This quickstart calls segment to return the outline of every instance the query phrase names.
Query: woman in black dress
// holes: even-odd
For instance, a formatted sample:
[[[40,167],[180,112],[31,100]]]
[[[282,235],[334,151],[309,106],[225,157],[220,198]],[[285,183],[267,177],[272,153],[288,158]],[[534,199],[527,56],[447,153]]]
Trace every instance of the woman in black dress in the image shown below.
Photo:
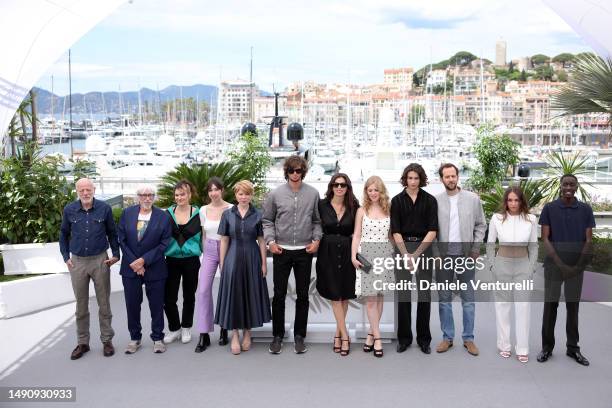
[[[331,300],[332,307],[337,324],[333,347],[333,351],[344,356],[348,355],[350,350],[350,340],[345,321],[348,308],[348,301],[355,298],[355,286],[356,272],[351,260],[351,243],[355,222],[355,217],[359,204],[353,193],[351,182],[348,176],[342,173],[334,174],[329,182],[325,198],[320,201],[318,206],[322,224],[323,234],[318,251],[316,266],[317,280],[317,291],[325,298]]]
[[[271,320],[270,304],[266,280],[266,249],[261,220],[261,213],[251,203],[253,192],[253,183],[244,180],[237,183],[234,187],[237,205],[223,212],[218,231],[221,236],[220,249],[220,262],[221,276],[217,301],[215,323],[225,330],[234,330],[230,348],[233,354],[249,350],[251,343],[251,328],[260,327]],[[239,340],[239,329],[243,330],[242,345]]]

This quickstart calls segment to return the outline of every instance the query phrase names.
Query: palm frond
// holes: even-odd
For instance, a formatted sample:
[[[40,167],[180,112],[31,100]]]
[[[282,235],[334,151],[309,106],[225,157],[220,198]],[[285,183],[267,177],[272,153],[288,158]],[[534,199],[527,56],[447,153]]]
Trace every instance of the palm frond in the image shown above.
[[[588,54],[579,57],[576,61],[569,80],[565,85],[552,95],[551,102],[551,108],[561,111],[561,116],[568,115],[592,113],[603,113],[612,114],[612,59],[603,59],[595,55]]]
[[[158,190],[159,199],[157,203],[160,207],[169,207],[174,201],[174,187],[179,181],[184,179],[189,181],[194,184],[197,193],[192,198],[192,204],[200,206],[208,202],[208,196],[206,191],[206,187],[209,179],[214,176],[221,178],[224,184],[224,199],[229,202],[234,202],[233,186],[240,180],[248,179],[249,175],[248,171],[244,168],[232,162],[225,162],[216,164],[200,164],[188,165],[183,163],[162,177]]]
[[[584,186],[592,186],[591,182],[585,182],[583,178],[591,173],[586,167],[586,163],[588,158],[582,151],[575,154],[565,155],[557,150],[548,154],[545,159],[549,166],[543,171],[546,177],[543,181],[543,186],[545,193],[545,201],[552,201],[558,198],[560,193],[560,180],[563,175],[572,174],[577,177],[580,183],[578,187],[577,196],[581,199],[586,201],[590,200],[590,195]]]
[[[542,203],[545,198],[547,190],[544,180],[525,179],[518,182],[519,183],[514,182],[510,183],[510,186],[518,186],[524,192],[527,201],[529,209],[536,208]],[[502,210],[504,205],[503,200],[505,189],[499,184],[495,186],[494,190],[481,194],[480,196],[483,203],[483,209],[488,220],[493,214]]]

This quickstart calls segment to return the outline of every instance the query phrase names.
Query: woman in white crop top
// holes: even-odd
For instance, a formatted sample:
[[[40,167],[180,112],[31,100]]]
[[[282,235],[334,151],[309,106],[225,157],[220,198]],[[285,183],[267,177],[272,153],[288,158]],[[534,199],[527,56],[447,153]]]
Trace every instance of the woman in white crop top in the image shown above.
[[[492,267],[493,276],[495,281],[505,284],[520,284],[527,283],[532,279],[538,254],[536,217],[530,213],[526,199],[521,189],[513,186],[505,191],[503,199],[503,211],[492,216],[489,227],[487,250],[487,257]],[[530,291],[529,286],[523,285],[523,287],[512,286],[506,290],[499,290],[495,292],[495,303],[497,334],[497,346],[501,356],[508,359],[511,355],[511,342],[510,338],[512,305],[514,304],[515,314],[516,352],[518,360],[523,363],[527,363],[529,350],[530,302],[529,304]],[[495,253],[495,242],[500,244],[496,255]]]
[[[214,311],[212,293],[212,287],[215,274],[219,265],[220,236],[218,234],[218,229],[222,213],[233,205],[223,200],[224,186],[222,180],[217,177],[210,177],[207,186],[207,193],[211,203],[200,208],[200,215],[202,230],[203,251],[198,279],[199,283],[196,293],[196,329],[200,334],[199,340],[195,352],[199,353],[205,350],[210,344],[209,333],[213,332]],[[221,329],[219,344],[223,345],[227,344],[227,331]]]

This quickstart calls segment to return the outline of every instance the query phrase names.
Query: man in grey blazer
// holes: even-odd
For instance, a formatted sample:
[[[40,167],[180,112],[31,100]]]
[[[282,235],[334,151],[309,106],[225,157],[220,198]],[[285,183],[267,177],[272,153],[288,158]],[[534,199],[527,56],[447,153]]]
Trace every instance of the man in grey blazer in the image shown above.
[[[435,196],[438,204],[438,220],[439,224],[438,241],[440,256],[444,257],[443,268],[436,270],[436,281],[445,283],[458,281],[467,284],[466,289],[459,292],[462,300],[463,320],[463,330],[462,337],[465,349],[472,355],[476,356],[479,352],[474,342],[474,327],[475,307],[473,286],[469,283],[475,278],[475,268],[461,266],[469,258],[476,259],[480,254],[480,245],[484,238],[486,229],[486,222],[482,205],[478,195],[461,189],[458,185],[459,173],[458,169],[454,164],[446,163],[441,165],[438,172],[441,180],[445,187],[445,191]],[[454,333],[454,325],[452,309],[452,290],[439,290],[439,312],[443,339],[436,349],[438,353],[446,352],[453,345]],[[454,268],[444,268],[452,257]]]

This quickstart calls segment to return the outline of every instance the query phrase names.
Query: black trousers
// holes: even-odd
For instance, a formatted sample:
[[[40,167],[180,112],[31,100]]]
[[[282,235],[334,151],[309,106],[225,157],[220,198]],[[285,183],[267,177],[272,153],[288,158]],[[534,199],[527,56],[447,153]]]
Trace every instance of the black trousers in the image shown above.
[[[418,281],[423,280],[432,281],[432,270],[422,269],[415,274],[417,287],[417,303],[416,322],[417,344],[421,346],[430,344],[432,339],[430,328],[431,298],[431,293],[429,290],[425,291],[420,290]],[[397,337],[399,343],[409,345],[413,343],[413,334],[411,329],[412,315],[412,310],[410,298],[411,293],[407,291],[399,295],[397,306]],[[411,280],[413,275],[406,271],[400,271],[397,276],[402,279]]]
[[[193,324],[193,320],[195,304],[195,294],[198,283],[198,275],[200,264],[199,256],[192,256],[194,257],[180,258],[167,257],[168,277],[166,281],[164,303],[164,308],[168,322],[168,327],[169,331],[178,331],[181,327],[190,328]],[[179,289],[182,277],[182,281],[183,303],[182,316],[179,320],[179,313],[177,304]]]
[[[542,327],[542,349],[545,351],[553,351],[555,344],[555,338],[554,334],[561,289],[563,284],[567,316],[566,321],[566,346],[568,351],[580,351],[578,344],[579,340],[578,320],[579,308],[584,274],[581,272],[570,277],[562,278],[555,265],[545,266],[545,298]]]
[[[273,254],[273,276],[274,292],[272,304],[273,334],[275,336],[284,337],[285,331],[285,301],[287,293],[289,277],[293,268],[296,287],[296,299],[294,327],[294,334],[306,337],[309,306],[309,290],[311,279],[311,272],[313,255],[306,252],[306,249],[296,250],[283,250],[282,254]]]
[[[166,279],[162,279],[153,281],[146,281],[141,276],[134,278],[130,278],[122,277],[127,314],[128,326],[131,340],[141,340],[142,336],[141,315],[141,306],[143,299],[143,291],[142,287],[144,283],[149,306],[151,318],[151,328],[152,332],[150,336],[153,341],[163,340],[164,334],[164,312],[163,305]]]

